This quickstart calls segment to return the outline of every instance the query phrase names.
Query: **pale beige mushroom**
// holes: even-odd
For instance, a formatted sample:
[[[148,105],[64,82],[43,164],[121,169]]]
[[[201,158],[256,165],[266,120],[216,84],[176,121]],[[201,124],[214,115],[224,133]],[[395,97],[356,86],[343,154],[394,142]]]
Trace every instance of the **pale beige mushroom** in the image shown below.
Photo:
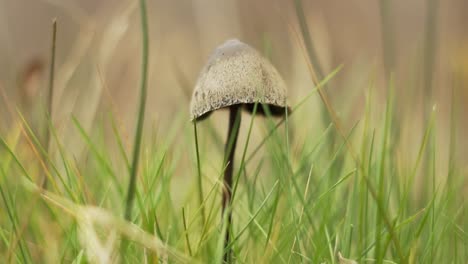
[[[227,41],[223,44],[214,50],[205,66],[201,72],[193,93],[190,108],[191,120],[200,120],[206,118],[212,111],[238,104],[242,105],[251,112],[255,103],[258,102],[268,106],[272,114],[277,116],[283,114],[286,106],[286,92],[285,83],[278,72],[271,63],[250,46],[235,39]],[[263,107],[259,107],[257,113],[264,114]]]
[[[273,65],[250,46],[235,39],[227,41],[214,50],[200,75],[194,90],[191,102],[190,111],[191,120],[195,122],[202,120],[215,110],[228,108],[230,112],[228,134],[225,146],[225,158],[227,162],[224,174],[224,182],[222,206],[222,217],[226,212],[227,222],[227,230],[224,245],[225,250],[224,257],[225,262],[229,263],[230,251],[227,247],[230,240],[230,228],[232,220],[231,210],[225,212],[231,202],[234,157],[241,117],[240,112],[243,107],[249,112],[253,112],[255,103],[259,103],[256,113],[265,114],[265,108],[274,116],[280,116],[285,114],[287,108],[285,83]]]

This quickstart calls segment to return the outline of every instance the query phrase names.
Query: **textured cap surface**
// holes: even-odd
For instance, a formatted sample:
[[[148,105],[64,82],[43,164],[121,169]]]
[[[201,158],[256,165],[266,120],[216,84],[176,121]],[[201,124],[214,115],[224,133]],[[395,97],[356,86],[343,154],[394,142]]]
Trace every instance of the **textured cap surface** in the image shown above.
[[[214,50],[205,66],[200,74],[193,93],[191,103],[190,110],[191,120],[201,119],[207,116],[211,111],[237,104],[253,104],[257,102],[268,105],[278,112],[278,108],[283,109],[287,107],[286,102],[286,94],[285,83],[277,71],[270,62],[263,57],[254,49],[236,39],[232,39],[227,41],[223,44]]]

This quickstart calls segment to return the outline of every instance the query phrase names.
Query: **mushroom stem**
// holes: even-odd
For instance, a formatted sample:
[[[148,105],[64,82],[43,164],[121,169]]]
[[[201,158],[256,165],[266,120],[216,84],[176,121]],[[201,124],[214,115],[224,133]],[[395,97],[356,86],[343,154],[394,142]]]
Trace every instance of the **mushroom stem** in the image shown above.
[[[225,146],[225,158],[227,162],[226,168],[224,172],[224,184],[223,188],[222,211],[222,220],[226,212],[227,223],[224,244],[224,262],[229,263],[231,249],[228,250],[227,247],[230,241],[230,231],[232,220],[232,210],[226,211],[231,203],[234,160],[235,150],[237,142],[241,120],[241,107],[238,105],[234,105],[229,107],[229,120],[228,133]]]

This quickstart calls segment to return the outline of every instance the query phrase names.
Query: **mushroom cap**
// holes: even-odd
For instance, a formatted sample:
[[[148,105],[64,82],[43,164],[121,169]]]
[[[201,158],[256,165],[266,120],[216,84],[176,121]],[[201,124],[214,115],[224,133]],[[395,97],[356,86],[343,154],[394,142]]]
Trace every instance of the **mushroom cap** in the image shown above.
[[[253,109],[253,105],[257,102],[268,106],[272,115],[282,115],[287,107],[286,100],[286,92],[285,83],[278,72],[271,63],[250,46],[236,39],[231,39],[215,49],[209,58],[207,63],[200,74],[193,93],[190,108],[191,121],[205,119],[212,111],[238,104],[242,104],[251,113]],[[257,112],[264,115],[263,107],[259,106]]]

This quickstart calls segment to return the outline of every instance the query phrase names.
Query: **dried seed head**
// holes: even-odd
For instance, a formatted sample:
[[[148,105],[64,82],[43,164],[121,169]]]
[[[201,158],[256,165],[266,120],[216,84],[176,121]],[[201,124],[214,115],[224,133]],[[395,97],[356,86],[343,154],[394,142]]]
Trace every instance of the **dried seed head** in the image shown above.
[[[196,84],[192,97],[190,109],[192,120],[200,120],[206,117],[213,111],[222,108],[237,104],[243,104],[247,110],[252,111],[253,105],[257,102],[268,105],[270,110],[273,115],[279,115],[283,114],[286,107],[286,94],[285,83],[277,71],[269,61],[263,57],[254,49],[236,39],[232,39],[227,41],[216,49],[211,55],[207,63],[201,73]],[[262,107],[258,107],[258,112],[263,113]]]

